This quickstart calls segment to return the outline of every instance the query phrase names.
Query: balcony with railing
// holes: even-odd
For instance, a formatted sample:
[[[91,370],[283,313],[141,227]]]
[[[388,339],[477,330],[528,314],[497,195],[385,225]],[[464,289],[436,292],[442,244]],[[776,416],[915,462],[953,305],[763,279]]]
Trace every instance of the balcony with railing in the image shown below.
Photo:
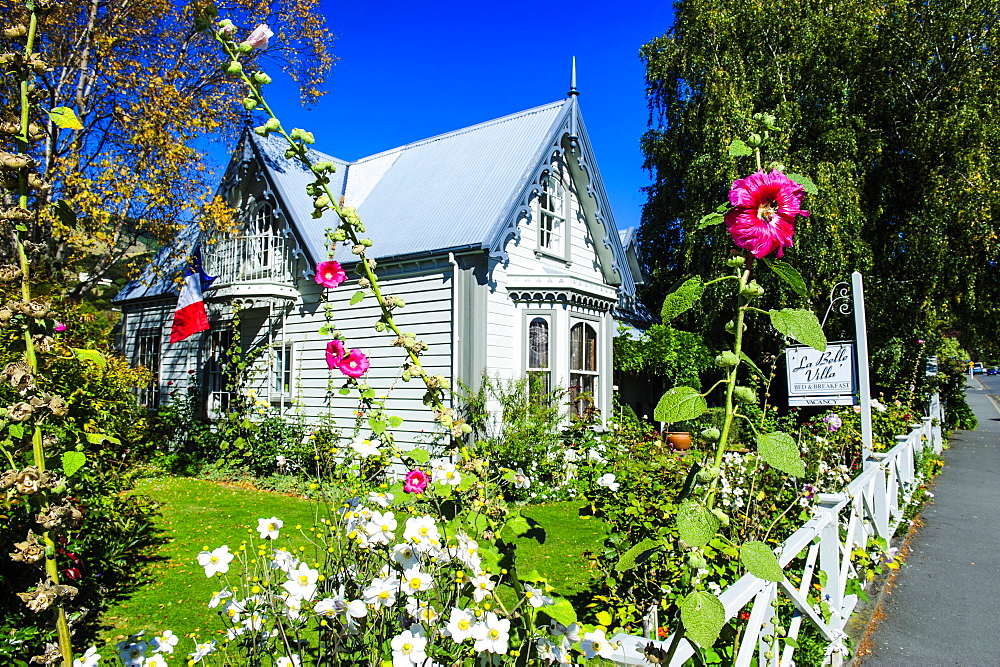
[[[223,239],[204,246],[203,257],[205,271],[216,278],[205,298],[222,300],[239,297],[274,297],[286,299],[295,297],[294,278],[296,261],[290,245],[284,237],[268,234],[256,234]]]

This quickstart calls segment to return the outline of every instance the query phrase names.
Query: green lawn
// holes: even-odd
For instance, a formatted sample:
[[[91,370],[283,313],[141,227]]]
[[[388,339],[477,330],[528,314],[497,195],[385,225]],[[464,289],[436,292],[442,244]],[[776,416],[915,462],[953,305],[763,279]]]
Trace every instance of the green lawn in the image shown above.
[[[217,579],[207,579],[196,555],[205,547],[212,549],[226,543],[235,551],[243,540],[258,541],[256,530],[248,531],[261,518],[276,516],[284,520],[286,527],[314,524],[314,505],[308,501],[274,493],[227,486],[189,478],[157,478],[140,481],[137,492],[149,495],[162,505],[156,523],[164,541],[154,558],[146,565],[147,581],[126,599],[110,607],[101,619],[105,628],[101,638],[112,644],[141,629],[155,633],[169,629],[181,636],[194,633],[206,640],[219,626],[205,604],[221,585]],[[524,540],[519,551],[519,570],[537,569],[561,594],[571,595],[581,591],[590,577],[582,553],[597,546],[604,537],[604,526],[595,519],[583,519],[577,514],[582,502],[574,501],[526,508],[524,514],[539,522],[546,531],[544,545],[532,540]]]

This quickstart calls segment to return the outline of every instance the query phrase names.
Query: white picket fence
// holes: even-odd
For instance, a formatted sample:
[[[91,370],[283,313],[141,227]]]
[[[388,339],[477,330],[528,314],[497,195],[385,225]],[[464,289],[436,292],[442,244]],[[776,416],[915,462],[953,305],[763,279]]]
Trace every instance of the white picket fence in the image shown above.
[[[756,655],[758,665],[794,665],[794,648],[775,636],[775,601],[782,597],[796,607],[785,636],[796,639],[804,622],[812,623],[827,641],[827,664],[841,665],[845,656],[845,627],[858,601],[857,596],[846,592],[849,580],[859,578],[850,555],[855,548],[868,549],[869,537],[881,537],[889,542],[900,524],[905,509],[921,480],[915,473],[915,461],[924,448],[942,452],[941,407],[936,395],[931,402],[931,415],[911,427],[910,433],[896,436],[897,444],[887,452],[872,454],[864,469],[840,494],[820,494],[811,518],[774,551],[783,569],[795,560],[801,564],[789,573],[802,576],[797,587],[787,578],[780,583],[766,581],[748,573],[723,591],[720,596],[728,619],[735,617],[752,600],[753,605],[734,665],[748,666]],[[670,645],[672,636],[662,641],[621,633],[612,638],[621,645],[613,658],[618,665],[649,665],[643,650],[651,644],[665,652]],[[827,575],[822,591],[832,612],[829,622],[816,612],[807,598],[820,570]],[[693,656],[693,648],[682,638],[670,665],[679,666]],[[650,624],[655,636],[657,623]],[[804,554],[804,565],[797,559]]]

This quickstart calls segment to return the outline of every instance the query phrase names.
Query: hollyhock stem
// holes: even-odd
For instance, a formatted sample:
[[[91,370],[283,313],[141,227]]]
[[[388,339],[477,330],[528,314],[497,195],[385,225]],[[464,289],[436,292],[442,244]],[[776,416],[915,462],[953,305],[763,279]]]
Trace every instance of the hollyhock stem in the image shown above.
[[[30,113],[31,105],[28,93],[28,76],[20,80],[20,133],[15,139],[18,150],[27,155],[30,136]],[[56,626],[59,647],[64,667],[71,667],[73,656],[70,634],[64,607],[57,601],[55,606]],[[21,270],[21,298],[26,302],[31,301],[30,276],[30,266],[20,233],[15,227],[14,238]],[[37,27],[37,17],[33,0],[29,0],[25,3],[29,13],[29,19],[25,47],[25,58],[29,60],[33,50]],[[36,424],[31,435],[33,462],[40,471],[45,471],[45,453],[41,430]],[[29,325],[25,325],[24,332],[26,362],[34,375],[38,373],[38,362]],[[18,201],[21,208],[28,209],[28,190],[27,169],[21,169],[18,178]],[[54,584],[58,585],[60,580],[57,560],[54,556],[45,558],[45,572]],[[56,546],[50,530],[41,533],[47,552],[55,552]]]
[[[738,295],[738,302],[737,315],[735,323],[735,341],[733,350],[737,357],[737,363],[729,369],[725,380],[726,386],[725,419],[714,458],[713,467],[719,469],[728,443],[728,439],[736,413],[734,399],[742,342],[744,321],[747,308],[744,297]],[[707,507],[711,509],[714,505],[719,478],[717,475],[711,482],[706,502]],[[739,295],[749,282],[750,270],[747,269],[733,275],[739,279]]]

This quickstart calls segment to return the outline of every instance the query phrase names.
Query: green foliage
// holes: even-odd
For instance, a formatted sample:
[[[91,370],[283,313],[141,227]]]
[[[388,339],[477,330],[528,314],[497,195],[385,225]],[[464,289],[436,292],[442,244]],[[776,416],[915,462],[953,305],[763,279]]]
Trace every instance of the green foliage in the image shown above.
[[[773,310],[769,312],[772,326],[782,334],[822,352],[826,350],[826,339],[817,317],[813,312],[807,310],[787,309]]]
[[[749,541],[740,546],[740,559],[746,569],[752,574],[768,581],[779,582],[783,581],[785,576],[772,550],[765,543],[758,541]]]
[[[794,477],[802,477],[805,472],[805,466],[799,455],[798,445],[792,437],[785,433],[767,433],[760,435],[757,439],[758,451],[762,459],[770,465]]]
[[[711,366],[711,354],[700,335],[678,330],[666,325],[657,324],[644,331],[637,340],[625,335],[620,335],[614,338],[614,361],[616,370],[631,374],[652,376],[674,385],[700,386],[699,373]]]
[[[711,647],[715,642],[726,620],[724,607],[717,597],[703,591],[694,591],[685,598],[681,605],[681,617],[684,624],[686,636],[695,641],[700,647]]]
[[[935,339],[941,331],[954,331],[968,349],[996,350],[1000,316],[1000,283],[997,279],[1000,191],[990,185],[1000,176],[1000,118],[995,101],[1000,75],[994,65],[997,48],[996,11],[984,0],[958,5],[948,2],[907,0],[890,5],[853,0],[822,7],[800,0],[766,3],[683,0],[676,5],[674,26],[644,46],[652,125],[641,143],[653,179],[643,216],[642,245],[652,275],[646,302],[656,307],[676,280],[688,274],[715,275],[728,255],[729,241],[723,225],[697,230],[706,211],[713,210],[750,149],[733,150],[733,138],[749,130],[755,110],[772,109],[782,130],[769,157],[785,164],[790,175],[810,191],[809,218],[798,220],[794,247],[785,252],[802,272],[811,303],[824,303],[832,287],[857,269],[866,277],[871,349],[876,352],[892,337]],[[718,311],[690,312],[685,323],[688,329],[704,333],[709,344],[718,348],[726,316]],[[766,281],[765,308],[796,307],[798,300],[775,294]],[[849,334],[850,320],[833,315],[826,331],[834,339]],[[777,342],[761,336],[748,352],[777,352]],[[718,303],[724,290],[711,284],[701,300]],[[875,381],[890,386],[896,376],[878,370]],[[804,175],[818,187],[814,196]]]
[[[701,296],[704,290],[704,284],[699,276],[694,276],[683,283],[665,298],[661,310],[661,318],[664,323],[668,323],[691,308]]]
[[[564,428],[563,391],[546,393],[529,378],[511,380],[491,377],[484,373],[477,391],[473,392],[467,387],[462,399],[465,418],[473,429],[474,445],[472,451],[490,460],[494,466],[513,471],[522,470],[530,480],[530,486],[505,485],[504,494],[511,500],[539,502],[577,497],[578,492],[571,478],[573,465],[567,457],[567,451],[583,456],[598,443],[589,419],[572,417],[569,428]],[[499,410],[491,409],[491,404],[499,406]]]
[[[695,419],[703,414],[707,409],[706,399],[695,389],[685,386],[678,386],[666,392],[660,399],[654,411],[654,417],[657,421],[672,423]]]

